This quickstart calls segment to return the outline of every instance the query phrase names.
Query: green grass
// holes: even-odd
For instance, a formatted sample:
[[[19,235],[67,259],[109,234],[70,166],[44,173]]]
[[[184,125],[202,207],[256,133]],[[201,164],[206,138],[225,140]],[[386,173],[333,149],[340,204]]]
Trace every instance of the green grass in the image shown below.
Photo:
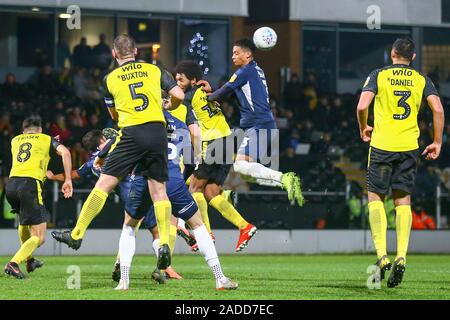
[[[370,290],[366,287],[367,267],[374,262],[374,257],[367,255],[315,255],[311,256],[263,255],[246,256],[242,255],[222,256],[221,261],[225,274],[239,282],[239,290],[225,292],[215,291],[215,282],[209,269],[202,258],[198,255],[174,256],[173,267],[185,277],[182,281],[171,280],[167,285],[159,285],[151,280],[150,275],[155,265],[155,258],[148,256],[137,256],[133,263],[131,289],[127,292],[117,292],[113,290],[115,284],[110,277],[114,258],[101,256],[84,256],[40,257],[45,263],[44,267],[34,272],[25,280],[17,280],[2,274],[0,278],[0,299],[168,299],[172,300],[193,299],[228,299],[232,300],[285,299],[450,299],[450,255],[412,255],[408,257],[408,263],[403,283],[395,289],[389,289],[383,281],[381,290]],[[69,265],[78,265],[81,269],[81,290],[68,290],[66,284],[69,275],[66,271]],[[8,257],[0,257],[2,267],[8,261]]]

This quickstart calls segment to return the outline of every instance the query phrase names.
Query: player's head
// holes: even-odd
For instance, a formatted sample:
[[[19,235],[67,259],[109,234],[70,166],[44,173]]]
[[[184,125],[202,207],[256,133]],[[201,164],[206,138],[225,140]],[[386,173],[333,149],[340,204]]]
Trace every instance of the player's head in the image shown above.
[[[82,139],[82,141],[83,147],[92,152],[97,150],[98,147],[102,144],[106,142],[106,139],[102,133],[102,131],[97,129],[94,129],[85,134]]]
[[[392,61],[393,60],[405,60],[409,62],[413,61],[414,60],[416,56],[415,51],[415,45],[413,41],[409,38],[398,38],[394,43],[392,47],[391,54]]]
[[[162,90],[162,105],[164,109],[170,108],[172,104],[171,103],[171,96],[166,92]]]
[[[135,40],[130,36],[126,34],[124,34],[117,36],[114,40],[113,44],[112,53],[113,57],[117,60],[121,60],[130,58],[134,58],[137,54],[137,50]]]
[[[256,50],[256,48],[254,44],[250,39],[244,38],[245,39],[240,39],[235,42],[233,48],[233,52],[232,59],[234,64],[239,67],[247,64],[253,60],[253,56]]]
[[[202,79],[202,71],[200,67],[195,61],[186,60],[178,63],[175,68],[177,85],[181,88],[186,92],[190,90],[197,82]]]
[[[36,115],[32,115],[24,120],[22,124],[22,128],[23,132],[30,133],[41,133],[42,131],[42,121],[40,116]]]

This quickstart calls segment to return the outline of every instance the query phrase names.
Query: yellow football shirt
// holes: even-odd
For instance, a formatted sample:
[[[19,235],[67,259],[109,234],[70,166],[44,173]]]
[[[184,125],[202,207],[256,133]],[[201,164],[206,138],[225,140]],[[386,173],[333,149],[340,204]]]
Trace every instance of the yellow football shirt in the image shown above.
[[[50,160],[50,151],[52,146],[56,149],[59,143],[46,134],[39,134],[22,134],[13,138],[11,142],[12,164],[12,168],[10,172],[10,177],[30,177],[43,182],[46,176],[47,167]]]
[[[186,124],[187,111],[187,107],[185,105],[181,104],[174,110],[169,110],[169,113],[176,118]]]
[[[372,133],[371,146],[382,150],[396,152],[404,152],[418,149],[418,140],[420,133],[417,121],[417,118],[423,97],[427,97],[430,95],[438,95],[433,83],[429,78],[422,75],[411,67],[407,65],[399,64],[395,64],[390,66],[373,71],[366,80],[362,91],[371,91],[375,93],[374,114],[374,129]]]
[[[227,136],[231,134],[231,130],[219,106],[214,102],[208,102],[206,93],[198,87],[194,87],[192,90],[186,93],[183,103],[189,110],[192,109],[201,130],[202,141],[209,141]]]
[[[130,61],[118,67],[106,76],[104,80],[105,98],[106,107],[114,107],[119,114],[118,125],[121,128],[137,125],[149,122],[160,122],[165,124],[162,106],[161,89],[167,92],[176,86],[176,82],[168,72],[155,65],[143,62]]]

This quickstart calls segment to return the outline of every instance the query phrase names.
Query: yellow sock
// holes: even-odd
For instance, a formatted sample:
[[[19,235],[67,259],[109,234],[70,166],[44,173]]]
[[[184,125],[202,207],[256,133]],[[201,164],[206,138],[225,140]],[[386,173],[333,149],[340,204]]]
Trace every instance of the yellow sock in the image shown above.
[[[177,234],[177,227],[176,225],[170,224],[169,231],[169,246],[171,254],[172,256],[175,246]]]
[[[208,232],[211,233],[210,220],[209,222],[208,207],[207,202],[202,192],[196,192],[192,194],[192,195],[200,211],[202,219],[206,227]]]
[[[22,245],[31,237],[30,226],[26,225],[19,225],[18,230],[19,237],[21,245]],[[25,259],[28,260],[32,258],[32,255],[30,255],[30,256]]]
[[[171,203],[167,200],[160,201],[154,202],[155,218],[156,216],[157,223],[160,239],[160,246],[164,244],[169,244],[170,223],[171,213]]]
[[[378,259],[387,254],[386,236],[387,230],[387,219],[385,211],[383,202],[379,201],[373,201],[368,204],[369,212],[369,218],[372,236],[377,254]]]
[[[30,226],[26,225],[19,225],[18,228],[19,240],[20,238],[21,245],[28,240],[31,236],[30,230]]]
[[[83,238],[85,234],[86,230],[94,218],[99,214],[103,207],[108,197],[109,194],[98,188],[96,186],[89,195],[87,199],[84,203],[78,219],[76,225],[71,234],[72,238],[76,240]]]
[[[408,205],[402,205],[397,207],[396,208],[396,223],[397,245],[397,255],[396,259],[402,257],[406,262],[406,257],[409,241],[412,219],[411,207]]]
[[[39,238],[35,236],[31,236],[28,240],[23,243],[20,248],[15,255],[11,260],[11,262],[15,262],[15,263],[19,264],[26,260],[28,258],[27,257],[31,256],[34,251],[39,247],[40,243]]]
[[[248,223],[239,213],[222,195],[219,195],[210,200],[209,204],[221,213],[224,218],[240,229],[244,229],[248,224]]]

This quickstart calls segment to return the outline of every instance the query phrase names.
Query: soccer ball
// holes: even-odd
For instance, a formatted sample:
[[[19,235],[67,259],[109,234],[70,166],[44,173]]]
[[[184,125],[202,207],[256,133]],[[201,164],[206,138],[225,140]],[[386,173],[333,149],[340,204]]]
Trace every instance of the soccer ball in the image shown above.
[[[277,41],[277,35],[275,31],[271,28],[269,27],[262,27],[258,29],[254,33],[253,37],[253,41],[255,45],[258,49],[263,50],[265,51],[270,50],[276,45]]]

